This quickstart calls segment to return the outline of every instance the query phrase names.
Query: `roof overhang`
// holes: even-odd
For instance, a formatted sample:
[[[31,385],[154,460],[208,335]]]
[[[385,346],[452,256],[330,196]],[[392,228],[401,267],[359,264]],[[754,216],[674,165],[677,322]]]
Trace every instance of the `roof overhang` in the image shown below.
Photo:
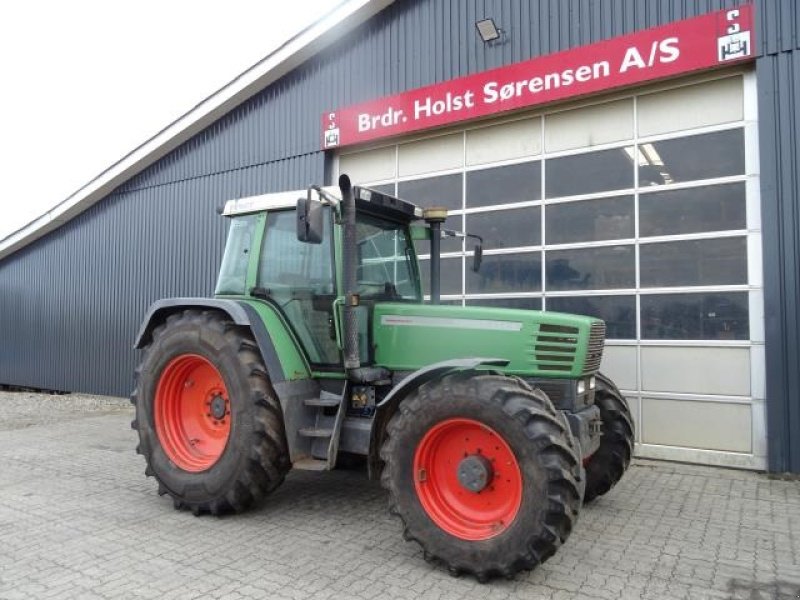
[[[63,225],[101,200],[120,185],[169,153],[243,102],[279,79],[391,4],[396,0],[351,0],[339,6],[288,41],[261,61],[201,102],[50,210],[0,241],[0,260]]]

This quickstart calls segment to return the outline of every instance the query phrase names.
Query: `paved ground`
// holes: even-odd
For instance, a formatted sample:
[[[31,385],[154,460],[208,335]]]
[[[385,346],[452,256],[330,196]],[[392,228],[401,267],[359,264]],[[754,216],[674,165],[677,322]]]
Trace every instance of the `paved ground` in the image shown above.
[[[460,599],[675,598],[800,599],[800,482],[774,481],[753,473],[643,461],[635,463],[619,487],[583,511],[575,532],[558,554],[531,574],[482,585],[469,578],[455,579],[425,563],[416,545],[402,541],[398,521],[387,515],[384,491],[358,472],[293,473],[265,505],[244,515],[218,519],[174,511],[169,500],[156,496],[154,480],[143,477],[144,459],[134,454],[135,436],[128,426],[132,412],[123,400],[0,393],[0,599],[33,598],[288,598],[403,598]]]

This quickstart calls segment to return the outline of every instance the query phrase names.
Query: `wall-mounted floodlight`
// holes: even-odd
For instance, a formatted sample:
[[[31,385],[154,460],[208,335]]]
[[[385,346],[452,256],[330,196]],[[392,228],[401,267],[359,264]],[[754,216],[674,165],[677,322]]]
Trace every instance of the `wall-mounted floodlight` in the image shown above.
[[[488,43],[499,39],[501,35],[502,30],[498,28],[492,18],[487,18],[476,22],[476,26],[478,34],[484,43]]]

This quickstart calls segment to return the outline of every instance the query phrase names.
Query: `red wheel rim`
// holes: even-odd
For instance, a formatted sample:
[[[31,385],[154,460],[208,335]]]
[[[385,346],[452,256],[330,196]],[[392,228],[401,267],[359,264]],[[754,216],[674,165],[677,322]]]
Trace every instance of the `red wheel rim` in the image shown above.
[[[230,434],[231,422],[229,395],[219,371],[204,357],[193,354],[185,354],[172,359],[163,370],[158,382],[154,405],[155,429],[161,445],[168,458],[177,466],[185,471],[196,472],[207,470],[219,460],[224,451]]]
[[[502,436],[488,426],[472,419],[454,418],[440,422],[428,431],[418,445],[414,457],[414,482],[417,495],[425,511],[435,524],[448,533],[463,540],[484,540],[500,534],[512,524],[519,510],[522,498],[522,476],[516,457]],[[467,488],[459,476],[459,471],[467,460],[489,465],[485,487],[477,491]]]

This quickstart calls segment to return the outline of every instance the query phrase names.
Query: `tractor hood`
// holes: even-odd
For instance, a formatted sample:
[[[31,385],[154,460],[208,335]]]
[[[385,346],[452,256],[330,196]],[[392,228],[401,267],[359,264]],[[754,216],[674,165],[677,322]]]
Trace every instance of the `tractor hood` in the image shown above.
[[[375,308],[372,326],[376,363],[392,370],[415,370],[439,361],[477,356],[508,359],[511,363],[503,370],[510,374],[545,377],[572,378],[596,372],[601,362],[605,330],[604,322],[594,318],[551,312],[498,308],[392,303],[378,303]]]

